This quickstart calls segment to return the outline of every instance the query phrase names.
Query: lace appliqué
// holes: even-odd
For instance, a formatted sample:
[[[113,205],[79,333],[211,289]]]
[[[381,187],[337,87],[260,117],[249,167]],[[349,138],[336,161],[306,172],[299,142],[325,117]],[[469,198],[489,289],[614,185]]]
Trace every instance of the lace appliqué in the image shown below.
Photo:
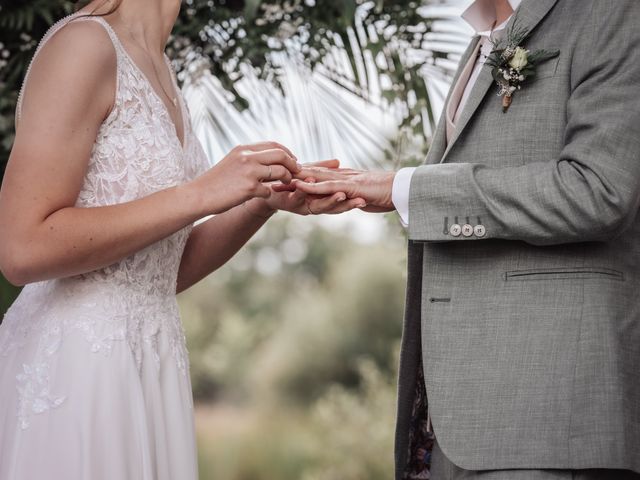
[[[24,371],[16,376],[18,382],[19,402],[18,410],[19,424],[22,429],[28,428],[29,424],[28,420],[31,413],[36,414],[43,413],[51,408],[55,408],[61,405],[66,398],[64,396],[56,397],[51,396],[49,389],[49,364],[45,362],[31,365],[23,365]]]
[[[23,363],[22,370],[16,377],[19,396],[18,411],[19,425],[23,430],[29,427],[29,417],[33,414],[38,414],[60,406],[66,398],[62,396],[53,396],[50,391],[50,368],[49,357],[57,352],[61,341],[61,332],[58,326],[48,327],[41,337],[35,361],[29,365]]]

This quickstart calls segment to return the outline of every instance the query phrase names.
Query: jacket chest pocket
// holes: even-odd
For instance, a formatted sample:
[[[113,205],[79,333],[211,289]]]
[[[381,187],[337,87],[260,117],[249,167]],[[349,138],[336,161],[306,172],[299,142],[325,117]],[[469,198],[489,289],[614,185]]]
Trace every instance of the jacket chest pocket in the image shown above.
[[[532,83],[542,79],[552,77],[556,75],[561,55],[557,55],[556,57],[549,59],[538,64],[535,68],[535,74],[531,78]]]

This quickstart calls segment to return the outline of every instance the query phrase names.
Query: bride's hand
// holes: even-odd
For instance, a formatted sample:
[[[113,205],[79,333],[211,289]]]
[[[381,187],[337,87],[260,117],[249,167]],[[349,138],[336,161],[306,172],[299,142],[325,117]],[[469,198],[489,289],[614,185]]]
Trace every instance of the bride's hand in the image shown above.
[[[292,212],[301,215],[338,214],[346,212],[354,209],[363,207],[366,203],[360,198],[356,198],[348,199],[346,194],[342,192],[336,192],[330,195],[310,195],[294,188],[289,188],[288,184],[280,183],[276,183],[272,185],[272,192],[269,198],[264,200],[267,208]],[[316,169],[338,169],[340,164],[338,160],[329,160],[303,165],[301,172],[310,172]],[[304,179],[310,183],[315,182],[315,177],[309,176]]]
[[[289,184],[294,176],[300,172],[301,168],[296,158],[289,149],[275,142],[268,142],[252,145],[245,145],[236,147],[222,160],[215,166],[192,182],[192,186],[195,190],[203,207],[205,215],[221,213],[254,198],[270,198],[272,191],[269,182],[279,181],[283,184]]]

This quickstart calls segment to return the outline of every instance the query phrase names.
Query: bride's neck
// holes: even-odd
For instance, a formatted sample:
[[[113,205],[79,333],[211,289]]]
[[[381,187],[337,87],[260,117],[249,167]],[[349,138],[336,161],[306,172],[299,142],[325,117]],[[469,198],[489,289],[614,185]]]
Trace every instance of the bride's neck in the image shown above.
[[[180,10],[180,0],[122,0],[118,9],[106,17],[112,25],[119,27],[129,33],[138,44],[152,53],[163,53]],[[95,0],[82,10],[93,11],[97,14],[109,12],[113,5],[113,0]]]

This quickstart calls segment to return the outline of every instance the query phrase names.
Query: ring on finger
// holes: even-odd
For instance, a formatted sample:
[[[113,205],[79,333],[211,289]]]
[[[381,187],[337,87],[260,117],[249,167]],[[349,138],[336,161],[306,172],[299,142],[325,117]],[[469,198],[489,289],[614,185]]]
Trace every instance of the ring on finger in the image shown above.
[[[312,210],[309,203],[308,204],[307,202],[306,207],[308,211],[311,215],[316,215],[316,213],[312,211]]]
[[[270,165],[268,165],[268,175],[267,180],[271,180],[272,178],[272,166]]]

